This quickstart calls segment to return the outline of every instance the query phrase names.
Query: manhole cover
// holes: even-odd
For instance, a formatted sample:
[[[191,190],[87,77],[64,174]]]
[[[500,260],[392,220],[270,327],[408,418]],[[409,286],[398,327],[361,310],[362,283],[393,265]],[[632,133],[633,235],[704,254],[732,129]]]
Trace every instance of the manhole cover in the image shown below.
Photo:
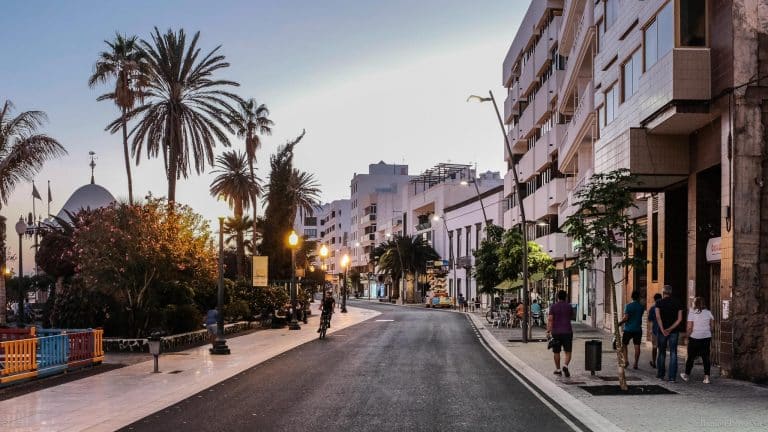
[[[579,386],[593,396],[616,396],[639,395],[660,395],[677,394],[677,393],[658,385],[629,385],[626,391],[622,390],[618,385],[600,385],[596,386]]]
[[[177,374],[183,372],[180,370],[173,370],[175,371],[166,372],[169,374]]]

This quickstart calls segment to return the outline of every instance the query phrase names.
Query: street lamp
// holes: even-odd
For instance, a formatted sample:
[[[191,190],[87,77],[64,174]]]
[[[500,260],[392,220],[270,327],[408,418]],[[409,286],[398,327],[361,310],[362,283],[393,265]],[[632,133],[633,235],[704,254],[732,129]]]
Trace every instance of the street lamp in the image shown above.
[[[296,250],[299,240],[298,236],[294,230],[292,230],[288,238],[288,243],[291,250],[291,290],[290,288],[291,303],[293,311],[289,328],[291,330],[301,330],[297,320],[297,297],[295,277],[296,276],[295,261],[295,256]]]
[[[347,313],[346,305],[347,291],[347,271],[349,266],[350,260],[348,254],[344,254],[341,260],[341,265],[344,270],[344,275],[342,296],[342,300],[341,313]]]
[[[224,216],[219,216],[219,245],[218,276],[217,315],[217,336],[209,353],[216,355],[226,355],[230,354],[230,350],[227,345],[224,336],[224,313],[223,309],[224,301],[224,268],[223,264],[224,246],[223,234],[224,232]]]
[[[521,191],[521,184],[517,173],[518,168],[515,163],[512,170],[515,183],[517,200],[520,211],[520,215],[523,243],[523,309],[524,318],[522,322],[522,343],[528,343],[529,315],[529,306],[528,302],[529,298],[528,287],[528,245],[527,224]],[[503,135],[507,151],[514,162],[512,149],[498,106],[492,92],[489,89],[489,97],[483,97],[475,95],[470,95],[466,101],[487,102],[491,102],[494,108],[499,125]]]
[[[18,255],[19,261],[19,283],[18,281],[19,299],[17,325],[19,327],[24,327],[24,304],[23,269],[23,259],[22,238],[27,229],[27,225],[22,216],[16,224],[15,229],[19,237],[19,251]]]

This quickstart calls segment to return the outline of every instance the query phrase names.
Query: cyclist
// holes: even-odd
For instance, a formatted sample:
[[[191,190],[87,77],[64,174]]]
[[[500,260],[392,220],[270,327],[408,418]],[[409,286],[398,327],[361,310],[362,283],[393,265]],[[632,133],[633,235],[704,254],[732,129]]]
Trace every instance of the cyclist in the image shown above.
[[[321,307],[322,312],[321,315],[321,320],[320,325],[322,325],[322,321],[326,315],[328,318],[328,328],[331,328],[330,323],[335,306],[335,301],[330,290],[326,294],[324,299],[322,300]],[[320,328],[318,328],[317,332],[320,333]]]

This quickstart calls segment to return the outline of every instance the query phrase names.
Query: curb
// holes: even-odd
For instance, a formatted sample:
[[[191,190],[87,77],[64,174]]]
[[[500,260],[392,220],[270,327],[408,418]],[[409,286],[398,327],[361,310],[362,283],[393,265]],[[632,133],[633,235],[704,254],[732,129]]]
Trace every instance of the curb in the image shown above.
[[[541,396],[549,399],[566,413],[574,418],[591,430],[619,432],[623,430],[612,423],[607,419],[545,377],[521,360],[505,347],[489,332],[478,318],[471,314],[466,314],[487,346],[510,367],[541,392]]]

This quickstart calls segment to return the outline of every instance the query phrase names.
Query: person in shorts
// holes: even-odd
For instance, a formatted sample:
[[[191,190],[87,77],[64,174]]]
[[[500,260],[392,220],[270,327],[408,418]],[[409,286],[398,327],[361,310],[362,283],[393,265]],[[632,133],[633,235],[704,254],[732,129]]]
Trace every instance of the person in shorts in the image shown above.
[[[571,358],[573,339],[573,331],[571,325],[571,306],[566,302],[567,294],[563,289],[557,292],[557,302],[550,307],[549,311],[547,327],[547,335],[556,341],[552,348],[556,370],[554,372],[555,375],[563,375],[570,378],[570,373],[568,368]],[[561,351],[565,351],[565,357],[563,365],[561,370]]]
[[[656,293],[653,298],[654,304],[649,310],[648,315],[648,320],[651,325],[651,335],[650,335],[652,346],[652,354],[650,364],[651,367],[655,369],[656,367],[656,359],[658,351],[658,342],[659,326],[656,320],[656,316],[655,312],[656,308],[656,303],[663,298],[660,293]]]
[[[214,308],[207,310],[206,317],[204,323],[209,335],[210,342],[213,345],[216,339],[217,333],[218,310]]]
[[[640,354],[640,347],[642,336],[642,318],[645,311],[643,306],[639,301],[639,292],[634,290],[631,294],[632,302],[625,305],[623,317],[619,323],[624,325],[622,340],[622,349],[625,362],[624,367],[629,367],[628,350],[628,346],[630,339],[634,344],[634,358],[633,369],[638,369],[638,365]]]

